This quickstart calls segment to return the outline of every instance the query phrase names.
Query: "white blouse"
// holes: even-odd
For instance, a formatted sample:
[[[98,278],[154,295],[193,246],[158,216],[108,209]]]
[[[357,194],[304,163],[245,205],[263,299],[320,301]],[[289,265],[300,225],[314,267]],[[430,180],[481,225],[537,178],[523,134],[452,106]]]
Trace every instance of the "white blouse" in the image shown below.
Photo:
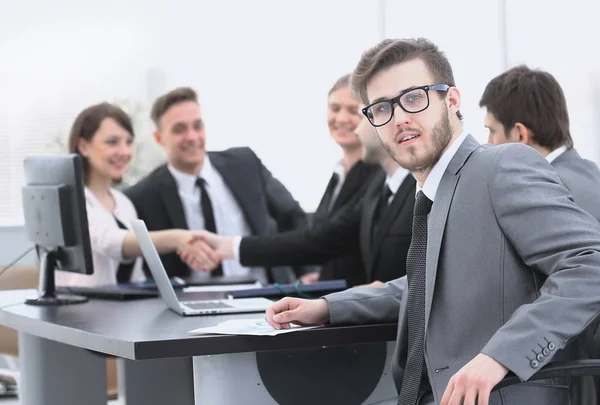
[[[56,272],[56,284],[60,286],[92,286],[112,284],[116,284],[116,274],[120,264],[130,262],[129,260],[124,260],[122,254],[122,246],[127,231],[119,228],[115,217],[131,230],[130,220],[137,219],[137,213],[130,199],[119,191],[111,188],[110,191],[115,202],[115,208],[112,213],[104,207],[87,187],[85,188],[86,206],[93,261],[94,273],[89,275],[59,271]],[[144,281],[145,277],[142,268],[142,258],[136,258],[131,278],[131,282]]]

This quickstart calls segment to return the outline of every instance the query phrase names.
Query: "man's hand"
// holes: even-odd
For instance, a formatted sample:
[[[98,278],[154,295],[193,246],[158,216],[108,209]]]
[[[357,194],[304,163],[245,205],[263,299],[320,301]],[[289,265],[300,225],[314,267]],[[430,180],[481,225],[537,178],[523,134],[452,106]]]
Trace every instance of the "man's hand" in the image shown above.
[[[441,401],[441,405],[488,405],[491,391],[505,376],[509,370],[505,367],[487,355],[479,353],[476,357],[463,367],[451,378]]]
[[[266,319],[269,324],[276,329],[286,329],[290,328],[290,322],[304,326],[312,326],[323,325],[329,321],[329,307],[327,301],[323,299],[310,300],[286,297],[267,308],[266,313]]]
[[[186,230],[178,230],[174,236],[177,248],[176,252],[187,265],[194,270],[210,271],[216,268],[222,259],[219,253],[208,244],[202,241],[201,236],[199,232]]]
[[[189,238],[187,246],[178,249],[177,252],[182,260],[193,269],[197,270],[210,271],[214,270],[221,260],[233,258],[233,237],[220,236],[206,231],[193,231],[193,236]]]
[[[304,275],[300,277],[300,281],[304,284],[310,284],[319,281],[320,273],[318,272],[312,272]]]
[[[380,281],[377,280],[370,283],[362,285],[356,286],[357,287],[380,287],[385,285],[386,284]]]
[[[235,256],[233,250],[233,245],[234,237],[230,236],[221,236],[210,232],[204,231],[198,231],[197,233],[199,240],[206,243],[218,252],[222,260],[229,259],[233,259]]]

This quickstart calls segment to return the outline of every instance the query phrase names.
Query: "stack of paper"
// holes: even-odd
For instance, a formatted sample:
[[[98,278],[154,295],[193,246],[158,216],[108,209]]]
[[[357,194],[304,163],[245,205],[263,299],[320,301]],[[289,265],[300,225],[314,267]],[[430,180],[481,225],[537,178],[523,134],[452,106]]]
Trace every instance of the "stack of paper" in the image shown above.
[[[204,334],[218,334],[241,335],[270,336],[274,336],[280,334],[305,330],[316,328],[318,326],[312,326],[304,327],[293,324],[291,328],[278,330],[269,325],[264,318],[253,318],[249,319],[237,319],[225,321],[215,326],[195,329],[186,333],[195,335]]]

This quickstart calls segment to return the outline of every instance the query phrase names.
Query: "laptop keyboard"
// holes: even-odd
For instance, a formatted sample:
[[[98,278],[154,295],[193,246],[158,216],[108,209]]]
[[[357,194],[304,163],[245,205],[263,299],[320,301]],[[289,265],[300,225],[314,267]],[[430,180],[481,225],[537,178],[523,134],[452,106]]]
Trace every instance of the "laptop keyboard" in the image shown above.
[[[221,309],[234,308],[233,306],[225,303],[221,301],[200,301],[198,302],[185,302],[184,305],[192,309],[196,310],[200,310]]]

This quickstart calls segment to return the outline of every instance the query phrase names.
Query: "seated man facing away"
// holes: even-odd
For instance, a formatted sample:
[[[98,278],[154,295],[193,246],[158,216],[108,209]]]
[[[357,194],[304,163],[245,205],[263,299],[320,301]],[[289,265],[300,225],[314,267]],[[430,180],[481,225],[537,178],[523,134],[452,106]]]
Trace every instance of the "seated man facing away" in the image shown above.
[[[561,86],[550,73],[539,70],[533,70],[525,66],[518,66],[507,71],[491,80],[486,87],[480,101],[480,106],[487,109],[484,124],[489,130],[489,143],[496,145],[512,142],[527,144],[540,152],[555,169],[564,185],[571,193],[576,203],[600,221],[600,171],[595,163],[582,158],[575,149],[570,132],[567,104]]]
[[[497,76],[488,83],[480,101],[480,106],[487,109],[484,124],[489,130],[489,142],[496,145],[512,142],[522,143],[532,147],[541,153],[556,171],[561,181],[573,196],[574,202],[600,221],[600,171],[595,163],[582,158],[574,148],[570,132],[569,119],[566,100],[561,86],[550,73],[539,70],[533,70],[525,66],[517,66]],[[581,405],[597,405],[600,388],[600,378],[596,377],[595,387],[591,376],[572,379],[571,403]],[[600,358],[600,347],[592,338],[597,322],[585,331],[587,341],[582,348],[589,357]]]
[[[190,88],[178,88],[158,98],[152,107],[152,117],[156,125],[155,139],[165,150],[168,163],[157,168],[146,177],[125,192],[134,204],[140,219],[144,220],[150,231],[177,228],[196,230],[204,229],[224,235],[265,235],[306,226],[306,215],[297,202],[283,185],[275,179],[250,148],[234,148],[219,152],[206,152],[205,129],[196,93]],[[246,268],[233,261],[225,261],[212,271],[211,275],[252,275],[264,283],[275,279],[265,268]],[[190,273],[190,267],[175,253],[160,256],[170,277],[187,277]]]

